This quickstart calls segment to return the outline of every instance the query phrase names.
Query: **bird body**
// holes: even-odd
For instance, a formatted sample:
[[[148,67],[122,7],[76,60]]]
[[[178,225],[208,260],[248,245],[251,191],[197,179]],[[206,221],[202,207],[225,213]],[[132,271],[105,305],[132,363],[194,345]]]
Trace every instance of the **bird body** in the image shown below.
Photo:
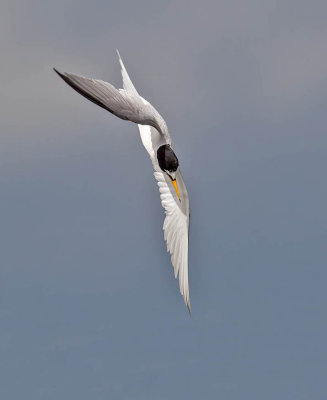
[[[73,74],[60,72],[54,69],[61,78],[74,89],[86,98],[120,118],[138,124],[139,131],[142,142],[150,157],[154,170],[154,175],[159,187],[161,202],[166,214],[163,227],[164,231],[164,237],[167,243],[167,249],[171,255],[171,259],[174,270],[175,278],[179,275],[179,284],[181,293],[190,312],[190,306],[188,276],[189,207],[189,198],[179,167],[179,162],[173,148],[172,140],[165,121],[155,108],[137,92],[128,74],[118,51],[117,51],[121,68],[123,83],[123,89],[117,89],[109,83],[99,80],[87,78]]]

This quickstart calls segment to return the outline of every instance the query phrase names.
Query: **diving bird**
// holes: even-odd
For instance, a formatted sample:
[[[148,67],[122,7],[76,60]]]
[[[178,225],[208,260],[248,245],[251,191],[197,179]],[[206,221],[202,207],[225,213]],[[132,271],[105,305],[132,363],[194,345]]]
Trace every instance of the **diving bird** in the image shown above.
[[[189,219],[190,215],[188,194],[180,172],[179,161],[175,153],[171,137],[164,119],[153,106],[138,93],[129,76],[117,49],[123,83],[123,89],[117,89],[109,83],[100,80],[88,78],[69,73],[61,72],[54,68],[55,72],[69,85],[84,97],[118,117],[138,124],[139,131],[142,142],[150,157],[154,170],[154,175],[159,187],[161,202],[166,214],[163,226],[164,238],[167,243],[167,250],[171,255],[171,260],[174,270],[175,279],[178,275],[180,291],[190,313],[190,304],[188,274]]]

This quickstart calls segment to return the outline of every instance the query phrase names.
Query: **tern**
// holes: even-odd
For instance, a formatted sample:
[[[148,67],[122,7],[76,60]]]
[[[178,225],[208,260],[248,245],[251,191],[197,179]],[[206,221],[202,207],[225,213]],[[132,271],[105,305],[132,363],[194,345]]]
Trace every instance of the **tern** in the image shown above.
[[[164,238],[167,243],[167,250],[171,255],[171,260],[174,270],[175,279],[179,275],[179,285],[180,291],[190,313],[190,304],[188,274],[189,218],[190,220],[189,197],[180,170],[178,159],[174,151],[172,140],[165,121],[155,108],[137,92],[129,76],[117,49],[123,83],[123,89],[117,89],[111,84],[101,80],[88,78],[70,73],[60,72],[54,68],[55,72],[70,86],[84,97],[118,117],[124,120],[128,120],[137,124],[142,142],[150,157],[153,166],[155,178],[159,187],[161,202],[166,214],[163,226]]]

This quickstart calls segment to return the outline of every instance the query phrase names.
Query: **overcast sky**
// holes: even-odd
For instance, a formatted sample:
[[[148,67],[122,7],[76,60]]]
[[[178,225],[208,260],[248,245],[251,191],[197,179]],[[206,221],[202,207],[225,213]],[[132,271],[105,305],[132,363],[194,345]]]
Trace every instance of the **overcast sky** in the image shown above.
[[[126,399],[326,400],[327,396],[326,306],[327,160],[326,112],[327,96],[327,1],[281,0],[149,1],[3,0],[0,7],[0,222],[1,262],[0,281],[0,399],[67,400]],[[163,238],[162,226],[164,217],[149,158],[141,144],[137,127],[117,118],[78,95],[53,73],[52,67],[122,85],[115,48],[119,50],[137,90],[156,107],[164,117],[172,135],[190,197],[191,219],[189,262],[192,315],[190,319],[178,289]]]

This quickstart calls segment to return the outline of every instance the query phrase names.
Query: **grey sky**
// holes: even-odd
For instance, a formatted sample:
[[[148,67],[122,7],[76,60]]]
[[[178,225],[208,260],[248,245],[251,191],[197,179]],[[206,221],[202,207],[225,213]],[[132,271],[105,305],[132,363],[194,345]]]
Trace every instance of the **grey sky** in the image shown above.
[[[327,66],[327,3],[323,1],[170,1],[158,3],[151,1],[29,1],[1,2],[0,17],[1,71],[0,122],[1,258],[0,285],[0,397],[4,399],[163,399],[322,400],[327,398],[326,309],[327,138],[326,134]],[[133,125],[120,120],[77,95],[54,74],[51,67],[109,81],[119,87],[121,80],[115,48],[119,49],[137,90],[157,107],[169,126],[191,199],[190,269],[191,319],[180,295],[163,239],[162,225],[164,217],[150,162]]]

